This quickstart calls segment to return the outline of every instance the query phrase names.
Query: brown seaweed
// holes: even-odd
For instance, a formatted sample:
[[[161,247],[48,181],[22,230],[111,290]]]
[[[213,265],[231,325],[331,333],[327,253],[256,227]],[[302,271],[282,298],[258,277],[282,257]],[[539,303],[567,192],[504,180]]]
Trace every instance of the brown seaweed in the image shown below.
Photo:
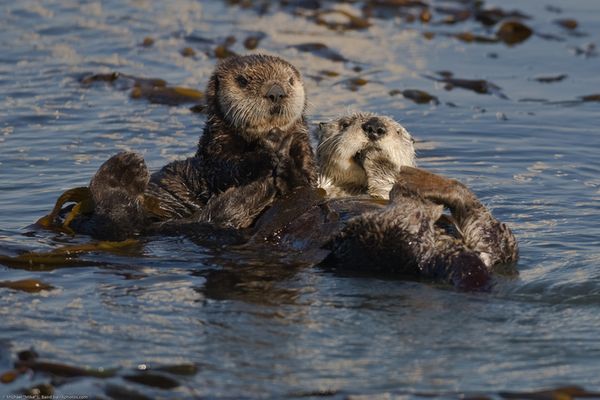
[[[245,48],[249,50],[253,50],[257,48],[261,40],[265,38],[266,34],[262,32],[257,33],[249,36],[245,39],[243,43]]]
[[[501,92],[501,88],[493,83],[486,80],[478,79],[473,80],[467,79],[454,78],[452,72],[442,71],[438,72],[439,78],[427,75],[424,75],[426,78],[445,83],[445,90],[451,90],[455,87],[457,87],[472,91],[481,94],[493,94],[504,99],[508,99],[508,97]]]
[[[58,248],[48,252],[27,252],[14,256],[10,256],[0,255],[0,264],[13,268],[34,271],[43,271],[52,270],[59,267],[97,265],[104,265],[104,263],[78,259],[79,255],[95,252],[107,252],[119,254],[131,254],[132,250],[137,251],[140,244],[138,240],[131,239],[119,242],[112,242],[104,241],[75,245],[69,245]]]
[[[558,19],[554,21],[554,23],[563,28],[571,31],[577,29],[578,25],[579,25],[576,19],[566,18],[564,19]]]
[[[54,289],[54,287],[41,281],[34,279],[22,279],[24,280],[10,281],[0,281],[0,288],[10,288],[8,289],[23,291],[29,293],[37,293],[41,291]]]
[[[511,11],[506,11],[502,9],[498,8],[491,8],[489,9],[482,9],[476,10],[474,14],[474,18],[481,23],[486,26],[491,26],[495,25],[499,22],[506,19],[530,19],[530,16],[527,15],[515,10]]]
[[[558,74],[560,75],[546,76],[539,76],[533,79],[541,83],[551,83],[558,82],[562,81],[568,77],[568,75],[564,74]]]
[[[437,97],[430,94],[424,91],[416,89],[407,89],[399,92],[405,98],[411,100],[418,104],[439,104],[439,101]]]
[[[201,91],[194,89],[182,87],[165,87],[155,86],[151,87],[143,86],[135,86],[130,93],[131,98],[136,99],[144,98],[152,103],[168,105],[178,105],[190,103],[197,103],[202,100],[203,94]]]
[[[600,94],[591,94],[593,95],[580,96],[579,99],[584,102],[600,102]]]
[[[121,89],[131,89],[130,97],[134,99],[146,99],[152,103],[168,105],[178,105],[192,103],[197,103],[202,101],[203,95],[201,91],[190,88],[175,86],[168,86],[165,80],[157,78],[142,78],[114,72],[109,74],[94,74],[85,76],[80,80],[83,85],[88,86],[95,82],[106,82],[112,84],[118,83]],[[190,48],[185,48],[180,52],[185,56],[193,56],[196,52]]]
[[[70,365],[51,362],[41,361],[33,360],[35,361],[17,361],[14,365],[18,368],[25,368],[37,372],[41,372],[60,377],[85,377],[108,378],[112,377],[116,375],[116,369],[108,369],[100,368],[96,369],[92,368],[83,368]]]
[[[326,10],[315,13],[314,19],[317,24],[325,26],[330,29],[339,31],[354,30],[360,30],[365,29],[371,26],[371,23],[366,18],[362,18],[344,10]],[[334,19],[332,20],[326,18],[331,15],[341,16],[347,21],[343,22],[340,22]]]
[[[153,46],[155,42],[153,38],[151,37],[145,37],[142,42],[141,45],[141,46],[145,47],[149,47]]]
[[[552,400],[561,399],[570,400],[576,398],[600,398],[600,392],[590,392],[578,386],[565,386],[563,387],[559,387],[551,390],[547,390],[528,392],[500,392],[499,394],[502,398],[507,399],[534,400]]]
[[[532,34],[533,30],[523,23],[517,20],[511,20],[503,23],[502,24],[496,33],[496,36],[503,42],[508,45],[513,45],[521,43],[527,40]]]
[[[322,43],[315,42],[313,43],[304,43],[295,45],[287,46],[290,48],[294,48],[299,51],[303,52],[307,52],[319,57],[327,59],[331,61],[338,62],[345,62],[350,61],[339,53]]]
[[[184,57],[193,57],[196,55],[196,51],[192,48],[190,47],[186,47],[180,50],[180,54]]]
[[[88,213],[92,211],[94,206],[91,193],[88,187],[78,187],[66,191],[58,198],[50,214],[44,216],[38,220],[35,224],[44,228],[60,231],[72,234],[73,232],[68,225],[78,213]],[[59,222],[58,218],[65,204],[71,203],[72,201],[78,204],[70,211],[63,222]]]

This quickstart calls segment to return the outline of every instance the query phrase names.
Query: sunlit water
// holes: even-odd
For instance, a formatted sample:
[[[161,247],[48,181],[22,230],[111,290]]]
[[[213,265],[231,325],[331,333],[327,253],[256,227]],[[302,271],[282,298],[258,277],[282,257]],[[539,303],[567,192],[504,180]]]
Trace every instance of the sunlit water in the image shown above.
[[[83,88],[78,79],[87,73],[114,72],[166,79],[170,84],[203,89],[216,61],[205,53],[201,38],[222,42],[229,34],[238,37],[233,51],[244,53],[243,39],[258,31],[266,34],[258,49],[289,59],[304,75],[310,102],[309,121],[316,122],[349,110],[369,110],[387,114],[402,122],[418,141],[420,166],[465,181],[495,213],[515,230],[521,249],[518,279],[500,279],[491,294],[468,294],[429,284],[336,275],[316,269],[237,266],[237,261],[214,262],[214,253],[183,238],[154,238],[129,255],[90,254],[87,259],[105,264],[38,272],[0,267],[0,281],[36,278],[56,289],[35,294],[0,288],[0,371],[11,368],[16,351],[34,346],[42,358],[62,363],[133,371],[139,364],[158,365],[194,363],[200,367],[196,375],[177,377],[180,387],[170,390],[153,389],[120,379],[81,378],[56,386],[56,393],[102,395],[111,384],[125,387],[151,397],[281,397],[328,391],[338,399],[350,394],[413,394],[497,393],[504,390],[532,390],[570,384],[600,391],[600,146],[598,102],[573,102],[580,96],[600,93],[600,57],[576,53],[600,38],[600,3],[594,0],[564,1],[562,15],[547,7],[552,1],[498,1],[504,9],[517,9],[534,17],[526,22],[536,33],[557,35],[562,42],[535,35],[521,45],[470,44],[439,35],[428,41],[422,31],[455,32],[482,28],[473,21],[456,26],[408,24],[398,19],[372,19],[368,30],[336,32],[275,7],[265,15],[221,3],[186,0],[158,2],[140,0],[99,2],[2,0],[0,10],[0,255],[14,255],[26,250],[49,250],[68,243],[83,243],[90,239],[33,230],[27,226],[49,211],[60,192],[86,184],[101,162],[124,148],[142,153],[152,169],[193,153],[205,118],[184,106],[168,107],[130,98],[127,91],[102,83]],[[499,86],[507,99],[460,89],[445,90],[444,85],[422,76],[449,69],[459,78],[486,79]],[[348,63],[334,62],[289,46],[320,41],[349,59]],[[388,92],[393,89],[423,89],[439,98],[440,105],[419,105]],[[26,375],[0,388],[0,394],[11,393],[48,379]],[[569,17],[580,22],[574,35],[552,21]],[[351,92],[343,80],[359,76],[369,81]],[[562,82],[540,83],[535,77],[568,74]],[[182,57],[180,50],[188,46],[196,49],[195,57]],[[339,77],[323,77],[321,70],[339,71]],[[140,46],[146,36],[156,40],[152,47]],[[360,6],[343,6],[356,13]]]

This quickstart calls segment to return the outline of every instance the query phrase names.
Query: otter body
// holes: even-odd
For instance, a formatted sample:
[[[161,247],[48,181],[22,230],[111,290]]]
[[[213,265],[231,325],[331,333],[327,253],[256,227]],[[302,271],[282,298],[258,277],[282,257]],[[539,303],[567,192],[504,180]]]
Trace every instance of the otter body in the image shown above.
[[[207,121],[195,155],[189,159],[169,164],[151,178],[147,194],[159,200],[160,212],[156,216],[160,219],[184,218],[188,217],[207,218],[210,222],[225,223],[230,213],[236,221],[229,224],[235,227],[249,226],[251,218],[235,218],[236,211],[221,210],[217,215],[216,205],[209,210],[203,210],[211,198],[226,193],[233,188],[237,189],[252,185],[244,191],[250,197],[255,189],[262,195],[270,193],[274,196],[285,192],[291,188],[304,185],[314,186],[316,182],[316,170],[304,115],[306,104],[305,92],[300,74],[292,65],[278,57],[262,55],[253,55],[229,58],[218,66],[210,79],[206,92],[207,110]],[[272,179],[274,175],[279,179],[276,183]],[[227,200],[220,200],[220,204],[226,204]]]
[[[132,153],[121,153],[114,156],[101,166],[90,184],[95,209],[91,215],[81,216],[73,224],[75,231],[91,234],[99,238],[119,239],[144,232],[154,224],[175,219],[210,223],[220,227],[243,228],[250,226],[261,212],[276,198],[299,186],[316,186],[316,169],[304,115],[306,104],[305,92],[300,74],[292,65],[278,57],[263,55],[231,57],[218,65],[210,79],[206,92],[207,121],[195,155],[185,160],[172,162],[150,177],[142,158]],[[128,179],[122,179],[123,171],[137,172]]]

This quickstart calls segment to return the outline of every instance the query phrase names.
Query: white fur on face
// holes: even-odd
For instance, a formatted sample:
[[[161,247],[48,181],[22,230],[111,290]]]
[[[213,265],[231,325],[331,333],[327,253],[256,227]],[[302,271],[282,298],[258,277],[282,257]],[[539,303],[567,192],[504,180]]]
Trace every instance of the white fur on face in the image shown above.
[[[335,188],[349,185],[354,187],[361,192],[377,193],[377,197],[387,198],[395,175],[403,165],[415,166],[415,154],[412,137],[403,127],[391,118],[370,113],[355,113],[319,125],[317,135],[319,140],[317,155],[320,171],[319,181],[324,189],[334,196],[336,192]],[[362,124],[376,116],[386,125],[387,131],[379,140],[370,140],[362,128]],[[364,159],[374,159],[385,160],[387,166],[392,168],[388,171],[379,171],[375,174],[371,174],[370,164],[360,164],[356,157],[361,152]]]
[[[268,132],[274,128],[285,130],[298,121],[304,112],[305,102],[305,93],[303,84],[301,79],[291,66],[281,63],[267,63],[257,66],[248,66],[237,71],[233,70],[228,72],[226,78],[220,81],[221,86],[218,92],[218,99],[226,121],[242,133],[252,137]],[[278,112],[272,113],[274,105],[266,96],[266,91],[274,84],[279,84],[285,91],[287,96],[282,100]],[[246,87],[241,87],[237,79],[241,76],[248,81]]]

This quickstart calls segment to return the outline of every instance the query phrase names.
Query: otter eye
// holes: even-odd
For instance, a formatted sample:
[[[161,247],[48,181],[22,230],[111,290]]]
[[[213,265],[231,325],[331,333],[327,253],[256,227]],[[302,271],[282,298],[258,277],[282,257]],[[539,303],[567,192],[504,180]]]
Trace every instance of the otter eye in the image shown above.
[[[289,80],[289,84],[292,85],[294,85],[294,81],[295,82],[293,77],[292,76]]]
[[[241,75],[240,75],[236,77],[236,81],[238,85],[242,88],[246,87],[249,83],[249,79]]]
[[[342,120],[339,122],[339,126],[341,130],[345,130],[346,129],[350,126],[350,122],[347,120]]]

